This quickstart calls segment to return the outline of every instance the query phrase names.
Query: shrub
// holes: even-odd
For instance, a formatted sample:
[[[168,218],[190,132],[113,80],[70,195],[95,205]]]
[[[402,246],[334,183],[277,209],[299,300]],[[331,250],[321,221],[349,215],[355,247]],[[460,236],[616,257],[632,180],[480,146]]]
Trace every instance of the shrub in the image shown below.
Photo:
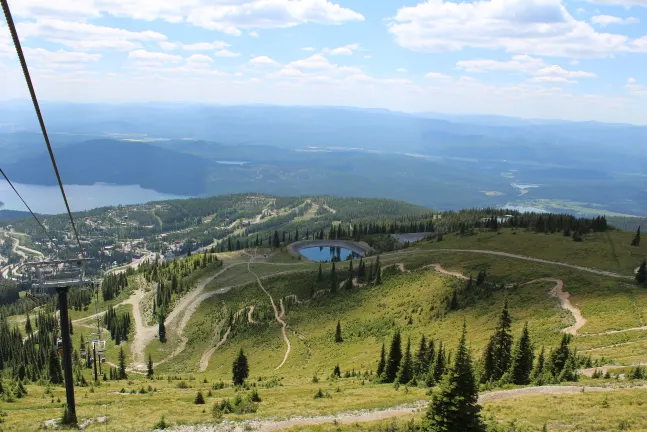
[[[203,395],[201,391],[198,391],[196,396],[194,400],[194,404],[205,404],[205,400]]]
[[[262,400],[259,395],[257,390],[255,388],[248,396],[248,398],[250,401],[260,403]]]
[[[165,430],[168,426],[168,425],[165,421],[165,419],[163,415],[162,415],[161,419],[153,426],[153,429],[158,429]]]
[[[315,393],[314,398],[315,399],[325,398],[329,398],[331,397],[329,393],[325,392],[322,391],[321,388]]]

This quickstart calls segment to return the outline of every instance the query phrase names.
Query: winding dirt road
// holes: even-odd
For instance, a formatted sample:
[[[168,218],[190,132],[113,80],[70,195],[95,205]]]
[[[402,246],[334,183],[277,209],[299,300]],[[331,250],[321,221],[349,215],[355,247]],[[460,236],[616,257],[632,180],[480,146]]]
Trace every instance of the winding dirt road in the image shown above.
[[[533,283],[545,281],[552,282],[556,284],[549,294],[559,299],[562,308],[571,312],[575,320],[575,324],[561,330],[562,332],[576,336],[579,329],[585,325],[587,320],[582,315],[580,309],[572,305],[569,299],[570,297],[570,293],[563,291],[564,283],[561,279],[545,278],[541,278],[526,283],[523,285],[528,285]]]
[[[210,359],[217,349],[221,346],[226,342],[231,330],[231,325],[230,325],[220,341],[213,347],[204,353],[201,358],[199,365],[199,372],[204,372],[208,367]]]
[[[291,344],[287,335],[286,329],[287,325],[286,323],[282,318],[271,295],[264,287],[259,277],[256,273],[252,271],[250,265],[256,255],[255,251],[254,256],[247,264],[247,268],[250,273],[254,275],[260,288],[262,289],[269,298],[273,309],[276,321],[282,325],[282,334],[287,346],[286,352],[282,361],[276,368],[277,369],[281,368],[287,360],[291,350]]]

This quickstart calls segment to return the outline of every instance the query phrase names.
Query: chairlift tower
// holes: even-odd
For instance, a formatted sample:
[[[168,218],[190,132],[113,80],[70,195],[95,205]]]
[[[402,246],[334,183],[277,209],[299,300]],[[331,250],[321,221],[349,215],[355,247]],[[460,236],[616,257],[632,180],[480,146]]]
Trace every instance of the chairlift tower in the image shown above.
[[[95,282],[84,278],[84,263],[91,260],[84,258],[33,262],[25,264],[25,269],[31,280],[31,291],[34,296],[42,296],[57,293],[59,302],[61,333],[61,344],[68,416],[73,423],[77,422],[75,403],[72,364],[72,345],[70,335],[68,307],[68,292],[71,287],[82,289],[94,288]]]

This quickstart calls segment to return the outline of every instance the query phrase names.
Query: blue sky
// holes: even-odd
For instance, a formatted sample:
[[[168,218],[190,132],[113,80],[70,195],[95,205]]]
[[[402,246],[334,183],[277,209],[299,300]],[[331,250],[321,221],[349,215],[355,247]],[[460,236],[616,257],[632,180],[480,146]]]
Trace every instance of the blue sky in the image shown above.
[[[377,107],[410,112],[478,113],[576,120],[593,120],[647,124],[647,0],[487,0],[483,1],[299,0],[9,0],[40,98],[51,100],[106,102],[143,101],[188,101],[222,104],[256,103]],[[0,99],[12,99],[27,96],[6,25],[0,29]]]

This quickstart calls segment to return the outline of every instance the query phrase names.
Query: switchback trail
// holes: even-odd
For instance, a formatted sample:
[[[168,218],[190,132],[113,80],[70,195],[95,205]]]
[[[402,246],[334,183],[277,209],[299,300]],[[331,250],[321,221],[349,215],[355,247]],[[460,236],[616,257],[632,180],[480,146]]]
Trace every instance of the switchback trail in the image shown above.
[[[287,345],[287,349],[282,362],[275,368],[277,369],[281,368],[287,360],[291,349],[291,345],[287,335],[286,329],[287,325],[281,317],[274,301],[272,297],[268,291],[264,287],[259,277],[256,273],[252,271],[250,265],[252,261],[255,257],[256,253],[254,255],[247,264],[248,271],[255,276],[257,282],[260,287],[265,293],[269,298],[274,312],[275,318],[282,326],[282,334],[285,341]]]
[[[208,367],[210,359],[215,351],[226,342],[231,330],[231,325],[230,325],[220,341],[213,347],[204,353],[201,358],[199,366],[199,372],[204,372]]]

